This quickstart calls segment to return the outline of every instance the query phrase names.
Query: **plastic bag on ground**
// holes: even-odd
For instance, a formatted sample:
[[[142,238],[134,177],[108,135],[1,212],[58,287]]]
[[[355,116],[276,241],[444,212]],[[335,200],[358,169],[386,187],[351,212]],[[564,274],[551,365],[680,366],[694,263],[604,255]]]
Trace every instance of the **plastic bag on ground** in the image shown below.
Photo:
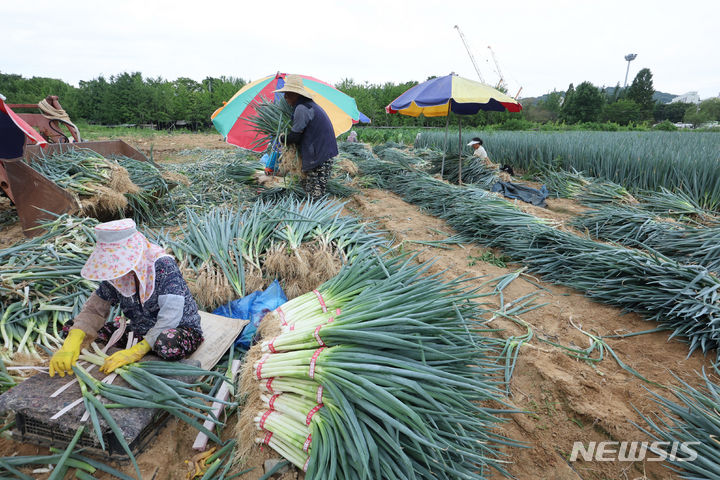
[[[269,312],[287,302],[287,298],[278,281],[276,280],[264,291],[256,291],[242,298],[221,306],[216,309],[212,313],[223,316],[248,320],[249,322],[235,341],[235,346],[247,350],[252,346],[258,327],[263,317]]]

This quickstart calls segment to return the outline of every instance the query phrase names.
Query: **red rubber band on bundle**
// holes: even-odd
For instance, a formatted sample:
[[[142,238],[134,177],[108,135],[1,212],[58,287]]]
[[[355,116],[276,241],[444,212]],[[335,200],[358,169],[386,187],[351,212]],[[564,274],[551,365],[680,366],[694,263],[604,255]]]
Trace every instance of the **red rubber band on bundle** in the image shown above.
[[[262,378],[262,367],[263,363],[267,360],[270,355],[270,354],[266,353],[261,359],[256,369],[256,378],[259,380],[263,379]]]
[[[266,421],[270,414],[271,414],[275,411],[271,408],[264,413],[259,424],[260,428],[263,429],[264,429],[264,425]]]
[[[313,290],[313,292],[317,297],[322,309],[323,313],[325,313],[327,312],[327,308],[324,300],[321,294],[318,290]]]
[[[275,400],[282,394],[276,394],[272,396],[269,401],[269,406],[271,410],[274,410],[274,404]]]
[[[275,310],[278,312],[278,316],[280,317],[281,322],[283,325],[283,326],[287,325],[287,321],[286,321],[284,312],[282,311],[281,307],[279,307]]]
[[[306,425],[309,426],[311,422],[312,418],[324,405],[322,404],[318,404],[310,410],[306,417]]]
[[[272,383],[276,377],[272,377],[268,379],[266,383],[266,388],[269,392],[274,394],[275,393],[273,389],[272,388]]]
[[[315,351],[311,359],[309,373],[310,379],[314,379],[315,370],[317,358],[318,358],[320,354],[326,347],[321,347]]]
[[[313,334],[318,344],[318,345],[322,346],[326,346],[326,345],[323,341],[319,335],[320,330],[322,327],[322,325],[318,326],[317,326]]]
[[[277,338],[277,336],[276,336],[268,343],[268,347],[272,353],[277,353],[277,352],[274,346],[274,342]]]
[[[273,435],[273,432],[268,431],[265,436],[263,440],[263,444],[269,445],[269,442]]]
[[[316,401],[320,404],[322,403],[323,397],[323,386],[321,385],[319,385],[317,390],[316,397]]]
[[[307,453],[311,444],[312,440],[312,434],[309,434],[303,446],[303,451]]]
[[[292,326],[291,324],[289,330],[292,331],[294,331],[295,327],[294,323]]]
[[[306,472],[310,461],[310,458],[309,455],[306,461],[303,466],[303,471]]]

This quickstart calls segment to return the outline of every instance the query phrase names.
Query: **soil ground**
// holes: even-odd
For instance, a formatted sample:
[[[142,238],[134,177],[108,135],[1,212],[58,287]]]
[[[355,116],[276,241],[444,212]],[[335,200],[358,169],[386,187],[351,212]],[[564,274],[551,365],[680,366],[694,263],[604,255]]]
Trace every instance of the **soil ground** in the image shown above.
[[[523,274],[505,289],[505,304],[537,291],[536,303],[546,305],[520,316],[525,326],[497,315],[488,326],[500,330],[496,334],[504,337],[524,335],[530,327],[533,339],[521,347],[510,388],[509,404],[528,413],[509,415],[499,430],[508,437],[526,442],[528,448],[505,448],[509,472],[521,480],[623,480],[676,478],[663,464],[656,462],[568,462],[573,442],[648,440],[631,422],[644,423],[638,412],[650,416],[658,410],[647,388],[671,397],[669,392],[649,384],[620,367],[607,352],[603,360],[593,365],[571,358],[561,349],[540,340],[547,340],[573,348],[587,348],[590,339],[577,329],[604,336],[649,330],[657,327],[636,314],[625,314],[618,309],[597,303],[571,289],[546,283],[542,279]],[[407,250],[421,250],[419,261],[435,261],[430,270],[449,278],[460,276],[481,277],[473,280],[478,286],[489,279],[518,270],[522,265],[510,264],[500,268],[479,258],[501,258],[500,253],[474,244],[450,245],[446,248],[426,247],[416,241],[441,240],[455,233],[443,221],[428,215],[389,192],[369,189],[351,198],[345,210],[375,222]],[[666,386],[678,385],[675,374],[693,386],[700,384],[697,373],[712,363],[698,352],[688,357],[687,344],[669,339],[666,331],[606,341],[623,362],[650,380]],[[159,434],[152,447],[138,457],[145,478],[158,480],[185,478],[184,460],[191,459],[194,434],[188,427],[171,421]],[[224,143],[218,135],[177,134],[170,136],[159,136],[151,140],[132,138],[123,139],[148,155],[151,146],[155,161],[183,161],[177,154],[186,149],[235,148]],[[569,200],[549,199],[548,210],[521,204],[523,211],[563,224],[585,208]],[[0,456],[34,454],[45,450],[0,439]],[[248,466],[261,467],[240,478],[255,480],[262,475],[262,461],[275,455],[266,451],[251,459]],[[17,239],[17,226],[0,228],[0,248]],[[132,468],[127,465],[118,467],[132,475]],[[496,473],[492,479],[505,478]],[[291,472],[283,480],[294,478]]]

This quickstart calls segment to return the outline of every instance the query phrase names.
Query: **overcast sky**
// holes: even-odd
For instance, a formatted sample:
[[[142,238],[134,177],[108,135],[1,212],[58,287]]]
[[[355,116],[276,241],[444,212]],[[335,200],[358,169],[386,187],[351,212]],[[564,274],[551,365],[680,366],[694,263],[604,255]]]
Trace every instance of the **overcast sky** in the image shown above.
[[[251,80],[278,71],[311,75],[334,84],[343,79],[375,83],[425,80],[429,76],[454,72],[472,79],[478,78],[454,25],[458,25],[466,36],[486,83],[496,84],[499,77],[487,47],[492,46],[512,96],[522,87],[521,97],[536,96],[588,80],[598,86],[611,86],[624,81],[627,64],[623,57],[630,52],[638,55],[630,66],[628,85],[641,68],[651,68],[655,89],[677,95],[696,90],[702,99],[720,94],[720,53],[718,35],[720,0],[651,1],[641,0],[584,1],[580,0],[429,1],[361,0],[356,1],[214,0],[52,0],[2,1],[0,8],[4,34],[0,54],[0,72],[57,78],[76,85],[78,81],[125,72],[141,72],[146,77],[173,79],[182,76],[200,80],[208,76],[233,76]]]

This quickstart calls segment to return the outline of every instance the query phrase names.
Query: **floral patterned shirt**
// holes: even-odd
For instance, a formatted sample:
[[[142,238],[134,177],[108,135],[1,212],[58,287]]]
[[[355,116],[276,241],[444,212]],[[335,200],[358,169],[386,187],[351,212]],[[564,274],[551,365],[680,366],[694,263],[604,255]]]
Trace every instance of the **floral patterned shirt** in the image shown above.
[[[124,314],[130,321],[128,326],[137,336],[144,337],[149,333],[152,338],[148,341],[153,345],[158,332],[153,333],[153,328],[163,316],[167,316],[169,312],[178,312],[172,314],[170,319],[163,319],[164,323],[172,322],[166,326],[170,328],[179,326],[189,328],[202,334],[197,304],[192,296],[184,279],[174,259],[168,256],[163,256],[155,261],[155,286],[152,294],[142,305],[137,292],[129,297],[125,297],[107,281],[102,281],[95,293],[103,300],[108,301],[112,305],[119,305]]]

